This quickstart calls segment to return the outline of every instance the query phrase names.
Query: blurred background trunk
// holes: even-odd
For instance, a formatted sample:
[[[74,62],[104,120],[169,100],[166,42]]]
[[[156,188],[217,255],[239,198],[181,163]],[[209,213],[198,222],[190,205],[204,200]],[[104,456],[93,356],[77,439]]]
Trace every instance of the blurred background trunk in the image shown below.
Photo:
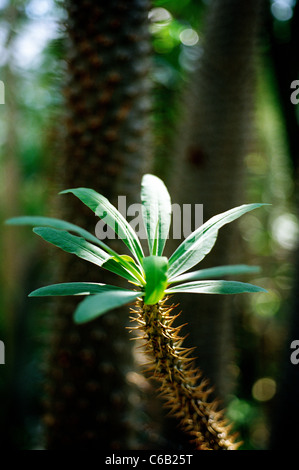
[[[183,107],[181,121],[173,147],[174,159],[173,166],[174,170],[170,179],[170,188],[173,195],[173,202],[181,204],[192,204],[192,213],[196,204],[203,204],[203,215],[204,221],[219,213],[247,202],[243,177],[245,156],[251,151],[254,140],[253,125],[256,56],[262,0],[252,0],[245,2],[234,0],[215,0],[209,4],[204,35],[203,46],[199,53],[198,65],[190,77]],[[233,317],[236,313],[233,305],[234,299],[229,296],[176,296],[183,311],[181,322],[188,322],[189,337],[186,341],[187,345],[197,346],[198,364],[215,387],[215,394],[223,399],[233,388]],[[221,229],[218,241],[212,251],[199,267],[205,267],[244,262],[242,254],[242,242],[236,222],[228,227]]]
[[[67,37],[65,103],[66,114],[56,152],[55,163],[58,172],[56,190],[77,187],[89,187],[104,195],[117,207],[117,195],[126,195],[128,205],[139,200],[141,177],[149,167],[151,155],[149,113],[151,104],[149,96],[150,47],[148,25],[149,2],[145,0],[134,0],[129,3],[116,0],[106,3],[80,0],[76,2],[66,1],[67,16],[66,25]],[[126,449],[132,447],[134,440],[134,417],[131,412],[134,393],[128,383],[127,376],[132,367],[132,355],[128,332],[125,327],[128,323],[129,308],[119,309],[90,324],[77,327],[73,322],[72,314],[78,301],[73,298],[66,298],[56,303],[48,361],[45,405],[46,445],[47,449]],[[63,253],[59,253],[57,281],[66,282],[82,280],[110,283],[119,282],[116,277]],[[95,233],[96,216],[74,197],[63,196],[59,200],[60,208],[55,207],[52,212]],[[124,245],[116,240],[110,245],[121,252]]]

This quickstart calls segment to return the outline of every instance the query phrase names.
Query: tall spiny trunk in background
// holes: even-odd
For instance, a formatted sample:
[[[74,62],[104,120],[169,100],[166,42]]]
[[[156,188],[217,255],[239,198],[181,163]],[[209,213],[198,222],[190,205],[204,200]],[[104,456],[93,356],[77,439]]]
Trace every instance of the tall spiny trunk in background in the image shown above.
[[[216,214],[246,202],[242,188],[244,184],[243,174],[244,158],[249,150],[252,128],[255,52],[257,37],[261,0],[251,0],[244,2],[236,0],[215,0],[211,5],[208,13],[203,47],[198,66],[190,79],[185,105],[185,115],[174,146],[175,171],[172,178],[174,202],[181,203],[203,204],[204,221]],[[229,381],[226,380],[230,358],[232,319],[231,300],[223,295],[216,299],[208,296],[199,296],[198,300],[182,295],[179,300],[183,313],[183,319],[190,324],[190,344],[197,345],[200,367],[215,386],[217,395],[223,397],[227,394]],[[233,261],[232,253],[236,251],[238,240],[235,232],[232,237],[232,226],[227,233],[224,226],[213,251],[201,266],[209,266],[227,264]]]
[[[68,42],[67,55],[66,117],[62,145],[57,156],[59,168],[58,190],[80,186],[92,188],[106,196],[117,207],[117,195],[127,195],[127,204],[138,202],[141,176],[149,167],[149,90],[150,46],[147,20],[149,4],[148,0],[97,2],[86,0],[80,0],[75,2],[66,1]],[[130,392],[125,376],[131,368],[131,345],[126,327],[129,309],[119,310],[87,325],[75,327],[72,316],[76,303],[65,297],[56,307],[53,335],[49,356],[45,422],[46,426],[46,445],[48,449],[124,449],[130,447]],[[78,261],[74,262],[72,258],[66,255],[59,260],[60,281],[71,281],[86,280],[111,283],[116,279]],[[61,216],[94,232],[98,219],[72,197],[61,196]],[[122,250],[124,245],[119,241],[115,241],[117,250]]]

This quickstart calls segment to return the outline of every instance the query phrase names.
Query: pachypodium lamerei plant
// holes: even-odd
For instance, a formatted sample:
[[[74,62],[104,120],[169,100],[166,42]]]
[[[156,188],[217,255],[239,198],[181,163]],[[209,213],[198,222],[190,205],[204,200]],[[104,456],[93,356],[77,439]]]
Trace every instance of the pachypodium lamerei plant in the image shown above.
[[[192,350],[182,347],[183,338],[178,335],[182,327],[174,327],[173,322],[178,316],[173,314],[174,305],[167,305],[167,300],[170,295],[178,293],[213,294],[228,294],[266,292],[263,288],[243,282],[223,280],[213,280],[226,275],[256,273],[260,268],[244,265],[219,266],[190,272],[214,247],[220,227],[265,204],[245,204],[215,216],[199,227],[185,239],[168,259],[163,254],[171,223],[171,200],[165,184],[156,176],[148,174],[143,176],[141,190],[142,214],[147,237],[149,254],[145,256],[140,240],[128,221],[104,196],[91,189],[85,188],[69,189],[61,193],[72,193],[110,226],[131,252],[132,256],[117,253],[101,240],[84,229],[64,220],[45,217],[18,217],[8,220],[9,225],[34,225],[33,231],[48,242],[62,249],[126,279],[133,287],[128,289],[102,283],[86,282],[61,283],[39,288],[28,296],[56,296],[79,295],[86,296],[74,311],[74,321],[79,324],[90,321],[117,307],[133,303],[132,311],[137,324],[136,329],[143,333],[137,337],[142,339],[146,353],[150,356],[149,370],[161,384],[160,390],[171,413],[177,417],[183,429],[191,435],[197,450],[233,450],[238,448],[235,435],[230,434],[230,426],[214,400],[209,400],[210,390],[200,371],[194,367],[193,358],[189,357]]]

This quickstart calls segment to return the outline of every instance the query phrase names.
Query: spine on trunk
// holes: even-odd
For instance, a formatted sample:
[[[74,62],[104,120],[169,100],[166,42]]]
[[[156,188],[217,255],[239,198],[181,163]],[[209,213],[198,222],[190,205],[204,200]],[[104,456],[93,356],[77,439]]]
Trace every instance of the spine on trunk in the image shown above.
[[[237,434],[230,434],[231,426],[225,418],[223,410],[218,409],[219,405],[216,400],[208,400],[212,390],[208,388],[208,381],[203,378],[201,372],[194,368],[193,359],[190,355],[194,348],[187,349],[182,346],[183,338],[178,334],[183,326],[173,327],[174,321],[180,316],[172,314],[174,306],[166,306],[166,299],[154,305],[146,305],[140,300],[137,304],[137,308],[132,310],[136,315],[131,319],[139,324],[135,329],[143,333],[136,338],[142,341],[144,350],[150,357],[150,361],[146,364],[147,371],[151,371],[152,376],[161,383],[160,391],[171,414],[178,419],[183,429],[190,434],[197,450],[235,450],[239,447],[240,443],[236,441]]]
[[[150,105],[148,73],[151,67],[151,52],[148,27],[148,14],[150,6],[148,0],[134,0],[128,3],[114,0],[105,3],[88,0],[66,1],[65,76],[65,112],[58,142],[60,150],[55,157],[57,191],[77,187],[90,187],[105,195],[112,203],[116,204],[118,195],[126,195],[128,204],[134,203],[139,195],[140,179],[148,167],[150,159],[150,140],[149,109]],[[56,301],[51,317],[51,341],[48,348],[49,356],[46,360],[45,409],[45,444],[48,450],[71,450],[126,449],[131,447],[135,434],[135,421],[129,397],[131,392],[125,374],[132,369],[132,360],[124,326],[127,320],[127,309],[110,313],[90,324],[79,327],[73,323],[73,313],[78,303],[76,297]],[[101,272],[95,265],[88,266],[62,252],[56,266],[58,279],[62,282],[72,282],[80,280],[99,282],[113,282],[113,277]],[[98,218],[77,200],[61,198],[61,205],[54,213],[94,233]],[[111,245],[115,250],[122,242],[112,239]]]

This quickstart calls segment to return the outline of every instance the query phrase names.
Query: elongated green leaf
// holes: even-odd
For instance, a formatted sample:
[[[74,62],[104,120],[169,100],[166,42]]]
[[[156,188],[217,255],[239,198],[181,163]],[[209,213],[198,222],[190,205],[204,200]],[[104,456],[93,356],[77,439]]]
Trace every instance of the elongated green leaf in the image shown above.
[[[169,276],[172,277],[176,276],[190,269],[201,261],[212,249],[217,239],[219,229],[226,224],[231,222],[248,212],[267,204],[246,204],[217,215],[213,217],[186,238],[176,250],[171,257],[169,261]]]
[[[36,225],[58,229],[63,230],[71,231],[83,237],[87,240],[101,247],[113,257],[106,262],[103,265],[104,268],[140,285],[144,285],[143,278],[143,274],[139,267],[134,263],[133,259],[125,255],[119,255],[96,237],[84,229],[71,223],[60,219],[38,216],[23,216],[10,219],[6,221],[6,224],[11,225],[31,225],[36,226]]]
[[[127,255],[122,255],[118,257],[119,262],[123,264],[124,268],[128,270],[139,282],[140,285],[145,285],[145,274],[142,266],[138,264],[134,261],[134,259]]]
[[[133,283],[141,286],[145,284],[145,281],[143,275],[140,271],[139,266],[136,266],[133,259],[126,255],[122,255],[115,257],[115,256],[110,258],[105,262],[103,263],[102,268],[106,269],[128,280]]]
[[[103,266],[101,265],[111,257],[108,254],[100,248],[88,242],[84,239],[75,235],[70,234],[66,231],[43,227],[37,227],[32,230],[40,236],[45,240],[67,252],[74,254],[79,257],[99,266]]]
[[[92,320],[115,308],[117,308],[132,302],[134,301],[144,293],[140,292],[139,293],[123,289],[124,290],[114,290],[113,290],[90,296],[83,300],[78,306],[76,310],[74,315],[74,319],[76,323],[84,323]]]
[[[72,282],[70,283],[65,283],[55,284],[39,288],[30,293],[28,297],[53,296],[61,296],[82,295],[86,295],[95,294],[108,291],[112,292],[113,291],[124,290],[118,287],[110,285],[97,283],[79,282]]]
[[[220,280],[212,281],[209,280],[205,281],[197,281],[178,285],[167,289],[166,292],[167,294],[176,293],[195,293],[218,294],[229,294],[246,293],[263,292],[267,292],[266,290],[260,287],[251,284],[234,281],[230,281]]]
[[[158,302],[163,298],[165,289],[167,285],[167,278],[168,260],[166,257],[150,256],[144,258],[143,263],[146,279],[145,294],[145,298],[144,300],[145,304],[152,305]]]
[[[38,216],[21,216],[6,220],[6,225],[27,225],[43,227],[47,227],[64,230],[75,233],[80,236],[91,242],[96,244],[102,248],[108,253],[112,255],[118,255],[113,250],[95,236],[86,230],[76,225],[66,221],[60,219],[48,217]]]
[[[171,200],[167,189],[162,180],[155,176],[150,174],[145,174],[142,180],[141,194],[143,218],[147,234],[150,254],[161,256],[168,236],[171,220]]]
[[[199,280],[204,279],[211,279],[228,275],[232,275],[251,274],[260,272],[260,268],[258,266],[236,265],[228,265],[226,266],[221,266],[204,269],[188,273],[183,274],[179,276],[173,277],[169,279],[169,283],[173,283],[191,281]]]
[[[110,203],[108,199],[91,189],[85,188],[77,188],[73,189],[69,189],[61,192],[61,194],[72,193],[77,197],[95,213],[99,217],[105,221],[105,223],[113,229],[120,239],[125,243],[137,260],[141,261],[143,257],[143,251],[137,235],[128,222],[116,208]]]
[[[104,268],[140,285],[145,284],[141,282],[142,276],[139,267],[134,264],[133,259],[125,255],[119,255],[113,250],[96,237],[84,229],[71,223],[60,219],[38,216],[23,216],[10,219],[6,221],[6,224],[11,225],[31,225],[36,226],[36,225],[53,228],[70,231],[74,232],[83,237],[87,240],[101,247],[113,257],[104,263],[103,268]]]

